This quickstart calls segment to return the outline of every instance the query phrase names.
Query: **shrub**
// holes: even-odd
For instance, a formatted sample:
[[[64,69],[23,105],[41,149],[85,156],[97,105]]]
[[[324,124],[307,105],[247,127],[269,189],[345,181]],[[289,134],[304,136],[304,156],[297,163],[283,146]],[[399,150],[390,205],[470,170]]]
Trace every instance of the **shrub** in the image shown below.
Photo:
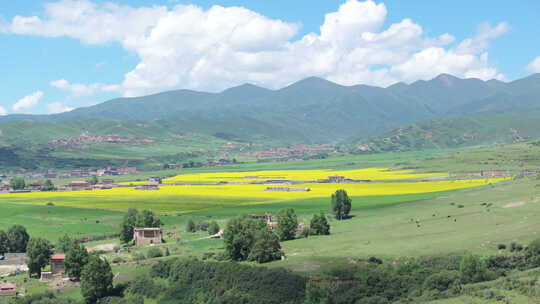
[[[444,291],[450,288],[452,285],[457,284],[460,278],[458,271],[441,271],[441,272],[433,274],[426,278],[424,282],[423,287],[427,290],[431,290]]]
[[[504,250],[508,247],[504,244],[498,244],[497,248],[500,250]]]
[[[534,240],[529,244],[528,249],[527,251],[532,255],[540,255],[540,238],[538,238]]]
[[[161,257],[163,256],[163,252],[157,247],[152,247],[148,250],[147,254],[147,258],[156,258]]]
[[[191,233],[196,232],[197,229],[195,223],[190,218],[186,224],[186,232],[187,232]]]
[[[208,231],[208,229],[210,225],[210,223],[205,221],[203,221],[196,224],[196,230],[201,231]]]
[[[383,262],[382,260],[376,257],[370,257],[368,260],[368,262],[375,264],[382,264]]]
[[[135,261],[140,261],[145,259],[145,258],[144,254],[140,253],[141,252],[137,252],[132,254],[132,260]]]
[[[117,256],[113,258],[112,263],[116,264],[120,263],[124,263],[126,261],[121,257]]]

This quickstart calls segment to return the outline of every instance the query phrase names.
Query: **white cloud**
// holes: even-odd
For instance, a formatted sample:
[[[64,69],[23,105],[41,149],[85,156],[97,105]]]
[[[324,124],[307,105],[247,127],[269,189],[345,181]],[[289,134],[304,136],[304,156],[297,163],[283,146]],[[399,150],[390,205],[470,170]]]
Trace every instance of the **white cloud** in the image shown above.
[[[55,102],[47,104],[47,110],[49,114],[54,114],[66,112],[73,110],[75,108],[69,107],[60,102]]]
[[[0,116],[3,116],[8,114],[6,110],[6,109],[1,106],[0,107]]]
[[[51,81],[50,85],[56,88],[69,92],[72,96],[77,97],[82,97],[95,95],[96,93],[103,92],[115,92],[120,91],[120,85],[109,85],[100,83],[86,84],[81,84],[73,83],[73,84],[68,81],[64,79],[59,80]]]
[[[50,84],[78,96],[84,96],[108,89],[112,91],[121,90],[126,97],[180,88],[218,91],[225,88],[247,82],[275,88],[309,76],[320,76],[346,85],[361,83],[386,86],[396,82],[431,78],[440,73],[449,73],[461,77],[504,78],[488,60],[487,49],[490,41],[508,31],[509,26],[505,21],[493,27],[486,23],[479,26],[476,35],[451,47],[454,37],[448,33],[435,37],[426,37],[422,26],[407,18],[384,29],[387,13],[385,4],[372,1],[347,0],[334,12],[326,14],[319,33],[310,33],[294,40],[299,25],[267,17],[242,7],[213,6],[207,9],[192,5],[178,5],[170,9],[164,6],[142,7],[137,8],[109,3],[98,4],[87,0],[66,0],[45,5],[44,16],[14,17],[5,28],[12,33],[53,37],[68,36],[90,44],[118,43],[139,58],[139,62],[133,70],[125,74],[122,84],[110,87],[102,84],[72,84],[62,79]]]
[[[37,104],[45,94],[41,91],[37,91],[33,93],[22,98],[15,103],[12,107],[13,111],[17,112],[31,108]]]
[[[533,73],[540,73],[540,56],[537,56],[532,62],[527,65],[526,70]]]

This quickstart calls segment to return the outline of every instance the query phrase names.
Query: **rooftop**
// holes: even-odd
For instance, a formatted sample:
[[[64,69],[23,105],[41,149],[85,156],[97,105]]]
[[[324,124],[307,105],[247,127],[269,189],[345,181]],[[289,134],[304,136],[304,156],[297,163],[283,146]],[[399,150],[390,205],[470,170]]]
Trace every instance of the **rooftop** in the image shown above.
[[[65,258],[65,254],[54,254],[51,256],[51,260],[64,260]]]

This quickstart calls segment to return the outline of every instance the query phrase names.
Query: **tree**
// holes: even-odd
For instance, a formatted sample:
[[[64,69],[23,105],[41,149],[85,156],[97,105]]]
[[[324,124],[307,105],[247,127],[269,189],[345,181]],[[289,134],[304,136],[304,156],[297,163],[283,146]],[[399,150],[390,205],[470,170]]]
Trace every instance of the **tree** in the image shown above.
[[[7,235],[5,231],[1,230],[0,231],[0,255],[3,255],[9,251],[9,240]]]
[[[71,279],[76,281],[80,280],[82,270],[87,263],[88,263],[89,255],[85,247],[80,244],[76,243],[66,252],[65,265],[66,272]]]
[[[196,226],[193,220],[189,219],[187,223],[186,224],[186,232],[192,233],[196,231]]]
[[[18,253],[22,253],[26,252],[29,239],[30,238],[26,230],[26,228],[20,225],[14,225],[8,229],[7,235],[9,246],[9,252]]]
[[[295,238],[296,232],[298,225],[298,221],[294,209],[288,208],[279,212],[278,217],[277,234],[281,242],[282,241],[291,240]]]
[[[247,259],[251,261],[256,261],[259,263],[264,263],[280,259],[283,254],[281,248],[278,237],[277,238],[276,234],[269,230],[269,228],[265,227],[255,233],[255,241]]]
[[[311,220],[310,225],[311,234],[316,235],[329,235],[330,233],[330,226],[325,215],[322,213],[319,215],[315,214]]]
[[[261,230],[266,228],[265,222],[243,217],[237,217],[228,221],[224,234],[225,251],[229,258],[235,261],[243,261],[248,259],[256,239],[256,233]]]
[[[28,243],[27,257],[27,261],[29,272],[29,276],[36,274],[38,278],[41,277],[41,269],[49,263],[50,257],[52,254],[53,245],[47,240],[42,238],[31,238]]]
[[[335,216],[336,219],[341,220],[347,218],[350,212],[352,205],[352,201],[348,196],[346,191],[341,189],[337,190],[334,194],[333,193],[331,198],[332,210],[334,212]]]
[[[124,214],[123,220],[121,225],[120,240],[125,243],[126,243],[130,242],[133,238],[133,234],[134,228],[137,222],[138,214],[138,210],[131,208]]]
[[[76,243],[77,245],[77,241],[71,238],[68,234],[64,234],[63,236],[59,238],[58,242],[56,247],[55,247],[57,251],[63,253],[67,253]]]
[[[11,187],[15,190],[21,190],[25,188],[26,186],[26,184],[24,178],[18,177],[16,177],[10,180]]]
[[[460,264],[459,270],[461,274],[461,282],[465,284],[471,283],[475,283],[489,280],[491,274],[487,267],[486,262],[476,256],[470,255],[463,258]]]
[[[209,226],[208,229],[209,236],[210,235],[214,235],[220,232],[220,227],[216,221],[212,221]]]
[[[100,299],[109,296],[113,289],[113,274],[110,265],[106,260],[102,260],[97,256],[91,255],[88,259],[88,263],[83,268],[81,274],[81,292],[87,304],[95,303]]]
[[[143,210],[143,211],[139,213],[137,217],[137,221],[136,225],[139,227],[143,227],[147,228],[154,227],[160,227],[162,224],[160,219],[152,211],[148,210]]]
[[[98,179],[94,174],[89,180],[88,182],[93,185],[95,185],[99,183],[99,180]]]
[[[44,183],[41,189],[41,191],[51,191],[56,190],[56,188],[50,179],[47,179]]]

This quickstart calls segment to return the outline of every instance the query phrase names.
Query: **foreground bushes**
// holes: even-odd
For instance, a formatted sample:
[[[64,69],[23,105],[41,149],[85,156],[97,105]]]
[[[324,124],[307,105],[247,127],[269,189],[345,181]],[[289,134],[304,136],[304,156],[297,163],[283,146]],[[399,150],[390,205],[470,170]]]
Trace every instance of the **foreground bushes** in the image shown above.
[[[162,304],[171,303],[282,303],[303,303],[306,279],[302,277],[284,269],[272,269],[243,265],[231,262],[206,262],[190,259],[172,259],[165,261],[160,261],[153,266],[151,272],[153,277],[167,278],[171,282],[158,303]]]

